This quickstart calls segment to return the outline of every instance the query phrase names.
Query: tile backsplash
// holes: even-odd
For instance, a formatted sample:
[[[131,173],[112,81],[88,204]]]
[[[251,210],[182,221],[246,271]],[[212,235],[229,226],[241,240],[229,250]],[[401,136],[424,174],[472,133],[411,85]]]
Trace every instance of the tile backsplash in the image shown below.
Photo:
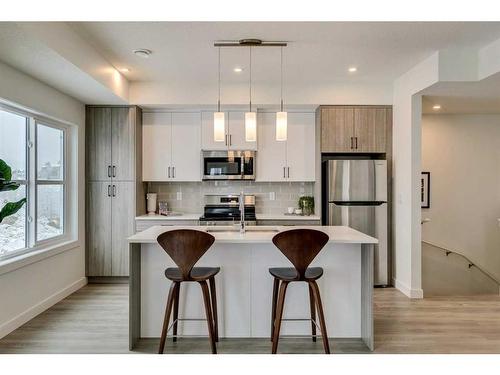
[[[202,182],[154,182],[148,183],[148,190],[149,192],[158,194],[158,201],[167,201],[169,210],[178,211],[185,213],[201,213],[205,204],[204,199],[204,195],[217,194],[238,194],[242,191],[246,194],[252,194],[256,196],[256,213],[265,214],[277,214],[286,212],[287,207],[297,207],[299,197],[304,196],[314,196],[314,182],[265,182],[243,181],[204,181]]]

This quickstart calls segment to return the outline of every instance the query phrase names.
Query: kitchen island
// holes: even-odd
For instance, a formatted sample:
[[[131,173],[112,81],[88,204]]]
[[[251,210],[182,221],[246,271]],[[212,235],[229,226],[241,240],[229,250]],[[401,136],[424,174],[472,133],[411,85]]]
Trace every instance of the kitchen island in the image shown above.
[[[269,337],[273,280],[268,271],[270,267],[293,266],[272,243],[272,237],[280,231],[301,228],[309,228],[323,231],[329,235],[330,241],[310,265],[324,267],[324,275],[318,280],[329,336],[333,338],[359,338],[373,351],[373,315],[372,311],[373,279],[373,245],[377,243],[376,239],[345,226],[247,227],[247,231],[243,234],[231,227],[220,227],[192,226],[188,227],[154,226],[129,238],[130,257],[129,334],[129,344],[131,351],[140,338],[160,337],[163,317],[170,281],[164,277],[164,268],[176,266],[156,241],[158,235],[166,231],[185,228],[207,231],[215,236],[215,243],[195,266],[221,266],[221,271],[216,277],[220,337],[232,338],[251,337]],[[306,283],[291,283],[287,291],[283,318],[296,319],[309,317],[309,297]],[[199,286],[195,283],[183,283],[180,292],[179,318],[204,318],[204,309]],[[207,335],[206,321],[180,321],[178,335]],[[283,322],[282,335],[310,335],[310,323],[303,321]]]

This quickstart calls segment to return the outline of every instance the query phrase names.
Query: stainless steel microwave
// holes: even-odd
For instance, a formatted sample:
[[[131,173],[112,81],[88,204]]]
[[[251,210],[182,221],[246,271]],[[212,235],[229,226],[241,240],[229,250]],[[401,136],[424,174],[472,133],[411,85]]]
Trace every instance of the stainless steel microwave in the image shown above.
[[[225,150],[221,151],[202,151],[202,160],[203,180],[255,180],[256,155],[256,151],[242,151]]]

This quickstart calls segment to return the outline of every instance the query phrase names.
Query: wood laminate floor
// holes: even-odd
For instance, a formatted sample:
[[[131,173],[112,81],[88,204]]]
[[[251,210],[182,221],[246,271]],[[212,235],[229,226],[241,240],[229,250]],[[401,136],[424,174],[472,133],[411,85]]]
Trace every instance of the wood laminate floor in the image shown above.
[[[412,301],[395,289],[375,289],[375,353],[500,353],[500,296],[436,297]],[[0,340],[0,353],[128,353],[128,286],[124,284],[90,284],[68,297],[7,336]],[[221,339],[218,345],[218,353],[270,353],[271,341],[264,339]],[[308,339],[281,339],[279,349],[280,353],[323,353],[321,339],[314,343]],[[169,339],[165,353],[209,353],[208,339],[189,339],[185,338],[174,344]],[[334,353],[368,353],[364,344],[358,340],[346,339],[330,340]],[[156,353],[158,339],[144,339],[140,343],[135,353]]]

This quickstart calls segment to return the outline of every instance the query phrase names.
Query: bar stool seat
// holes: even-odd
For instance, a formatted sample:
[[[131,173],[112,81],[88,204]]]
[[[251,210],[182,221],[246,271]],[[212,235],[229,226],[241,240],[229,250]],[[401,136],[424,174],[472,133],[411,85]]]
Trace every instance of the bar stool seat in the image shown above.
[[[192,281],[204,281],[208,280],[216,275],[220,272],[220,267],[194,267],[191,271],[189,276]],[[181,272],[179,268],[172,267],[165,270],[165,274],[166,278],[172,281],[187,281],[183,277]]]
[[[285,268],[270,268],[269,271],[272,276],[282,281],[301,281],[316,280],[320,278],[323,274],[323,268],[319,267],[312,267],[307,269],[303,278],[301,278],[295,268],[289,268],[283,267]]]

